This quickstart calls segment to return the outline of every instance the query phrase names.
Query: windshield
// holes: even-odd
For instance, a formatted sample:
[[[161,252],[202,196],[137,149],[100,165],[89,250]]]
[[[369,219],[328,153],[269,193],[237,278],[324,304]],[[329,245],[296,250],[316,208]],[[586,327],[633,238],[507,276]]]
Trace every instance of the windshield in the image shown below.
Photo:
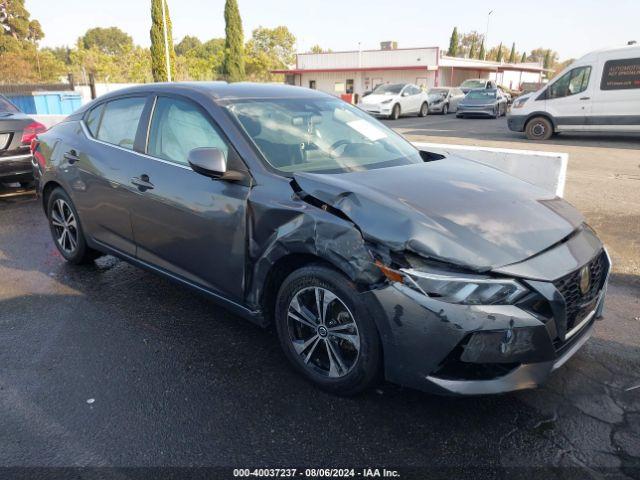
[[[312,99],[283,99],[239,100],[230,104],[227,108],[236,118],[270,165],[285,174],[297,172],[340,173],[419,163],[423,161],[417,149],[401,137],[362,111],[340,100],[331,98]]]
[[[16,113],[20,111],[10,102],[5,98],[1,96],[0,97],[0,113]]]
[[[483,99],[489,101],[496,99],[496,90],[472,90],[467,94],[466,98],[471,99]]]
[[[480,80],[476,79],[474,80],[468,80],[464,81],[461,85],[461,87],[468,88],[481,88],[485,87],[486,81],[484,80]]]
[[[402,88],[406,85],[402,84],[388,84],[384,85],[380,85],[373,90],[372,94],[389,95],[395,95],[401,93]]]

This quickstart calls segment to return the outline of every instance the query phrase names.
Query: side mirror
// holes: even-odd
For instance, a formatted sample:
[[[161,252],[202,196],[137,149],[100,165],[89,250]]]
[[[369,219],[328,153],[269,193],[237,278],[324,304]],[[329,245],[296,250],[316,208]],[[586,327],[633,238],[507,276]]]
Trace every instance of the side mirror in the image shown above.
[[[194,171],[205,176],[213,178],[221,178],[227,171],[227,162],[225,154],[222,150],[212,147],[206,147],[202,148],[196,148],[190,151],[188,157],[189,164]]]
[[[409,96],[409,92],[408,91],[404,91],[401,96],[404,97]]]

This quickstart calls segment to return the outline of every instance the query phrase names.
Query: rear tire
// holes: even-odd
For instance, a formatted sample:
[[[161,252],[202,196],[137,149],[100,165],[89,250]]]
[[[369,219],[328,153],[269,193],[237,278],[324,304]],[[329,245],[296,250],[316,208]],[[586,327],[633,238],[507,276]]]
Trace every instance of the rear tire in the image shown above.
[[[547,118],[539,116],[540,117],[535,117],[528,121],[525,127],[525,134],[529,140],[548,140],[554,134],[553,126]]]
[[[398,120],[401,114],[401,109],[399,104],[395,104],[389,117],[389,119],[394,120]]]
[[[421,106],[419,113],[419,117],[426,117],[428,114],[428,105],[425,101]]]
[[[381,369],[382,351],[376,325],[354,284],[342,274],[322,264],[313,264],[295,271],[285,279],[278,293],[275,312],[275,322],[280,343],[285,355],[296,370],[319,387],[335,394],[347,396],[356,394],[372,386],[378,379]]]
[[[50,195],[47,204],[47,217],[49,221],[50,230],[55,244],[58,250],[66,261],[73,264],[80,264],[87,263],[100,256],[100,253],[88,247],[84,235],[78,214],[70,198],[62,188],[55,188]]]

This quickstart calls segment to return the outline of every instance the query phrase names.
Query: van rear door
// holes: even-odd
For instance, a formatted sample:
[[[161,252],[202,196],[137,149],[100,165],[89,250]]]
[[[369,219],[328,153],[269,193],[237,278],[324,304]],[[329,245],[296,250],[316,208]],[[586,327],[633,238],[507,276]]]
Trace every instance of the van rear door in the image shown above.
[[[640,132],[640,49],[634,49],[626,54],[619,52],[614,56],[609,53],[600,54],[600,63],[601,69],[599,73],[593,94],[592,113],[590,120],[590,130],[614,131],[623,132]]]

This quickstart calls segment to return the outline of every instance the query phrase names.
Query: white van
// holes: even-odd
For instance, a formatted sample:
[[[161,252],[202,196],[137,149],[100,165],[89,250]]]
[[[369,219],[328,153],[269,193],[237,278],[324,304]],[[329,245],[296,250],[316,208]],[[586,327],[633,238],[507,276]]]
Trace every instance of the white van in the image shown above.
[[[508,120],[509,130],[524,132],[530,140],[546,140],[555,133],[569,131],[640,132],[640,45],[629,46],[592,52],[577,60],[539,91],[519,97],[514,101]]]

